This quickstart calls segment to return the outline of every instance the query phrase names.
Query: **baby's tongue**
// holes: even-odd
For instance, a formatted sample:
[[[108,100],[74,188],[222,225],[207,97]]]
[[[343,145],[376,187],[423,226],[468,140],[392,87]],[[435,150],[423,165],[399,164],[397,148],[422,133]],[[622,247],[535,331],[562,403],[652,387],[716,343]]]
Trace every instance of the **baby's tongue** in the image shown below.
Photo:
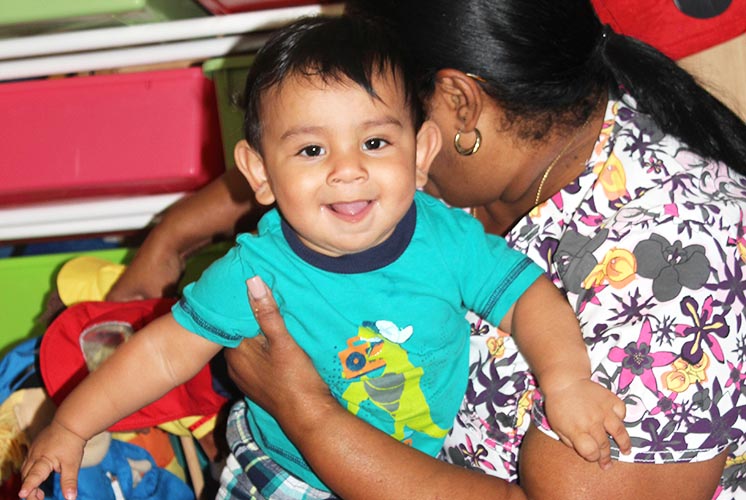
[[[360,212],[366,208],[369,202],[367,201],[354,201],[356,202],[336,203],[331,204],[331,208],[336,212],[341,213],[347,215],[355,215]]]

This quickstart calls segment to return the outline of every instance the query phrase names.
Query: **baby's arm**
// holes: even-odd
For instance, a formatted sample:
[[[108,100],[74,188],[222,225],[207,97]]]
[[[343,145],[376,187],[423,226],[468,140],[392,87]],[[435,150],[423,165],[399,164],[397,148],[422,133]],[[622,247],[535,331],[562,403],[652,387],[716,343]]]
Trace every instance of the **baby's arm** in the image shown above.
[[[560,439],[588,461],[598,461],[602,469],[611,466],[609,435],[615,440],[623,454],[630,453],[630,439],[623,422],[626,405],[615,395],[590,379],[590,363],[576,317],[567,301],[552,283],[545,276],[540,276],[517,301],[500,324],[501,329],[512,332],[519,349],[526,358],[545,397],[547,418]]]
[[[191,379],[220,350],[220,346],[184,329],[169,314],[152,322],[117,349],[113,355],[95,371],[83,380],[59,407],[50,425],[42,431],[32,445],[22,468],[23,483],[19,494],[21,498],[44,498],[37,488],[54,470],[61,473],[61,488],[66,499],[73,499],[77,494],[77,476],[86,441],[128,415],[157,399],[173,388]]]

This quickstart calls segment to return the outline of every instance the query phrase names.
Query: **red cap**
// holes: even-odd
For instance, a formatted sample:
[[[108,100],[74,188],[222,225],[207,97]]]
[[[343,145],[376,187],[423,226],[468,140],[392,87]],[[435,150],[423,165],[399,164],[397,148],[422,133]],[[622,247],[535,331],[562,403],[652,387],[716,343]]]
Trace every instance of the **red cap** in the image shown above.
[[[169,312],[176,299],[150,299],[130,302],[82,302],[68,307],[54,320],[43,336],[40,349],[40,369],[47,391],[57,405],[89,374],[89,365],[92,369],[129,336],[156,318]],[[161,398],[110,427],[109,431],[128,431],[145,428],[189,416],[210,415],[216,414],[227,400],[213,390],[211,371],[208,364],[194,378],[169,392]]]

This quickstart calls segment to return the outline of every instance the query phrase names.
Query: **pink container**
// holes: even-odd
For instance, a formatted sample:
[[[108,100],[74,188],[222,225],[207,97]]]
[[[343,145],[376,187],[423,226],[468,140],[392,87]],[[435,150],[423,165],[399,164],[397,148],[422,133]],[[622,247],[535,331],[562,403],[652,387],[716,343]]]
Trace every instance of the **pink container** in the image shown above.
[[[106,195],[150,194],[194,190],[225,171],[216,102],[212,81],[204,76],[200,67],[175,70],[5,83],[0,87],[0,205],[24,204],[66,198],[82,198]]]
[[[333,3],[340,0],[243,0],[199,0],[199,3],[206,9],[214,14],[229,14],[241,12],[261,10],[307,5]]]

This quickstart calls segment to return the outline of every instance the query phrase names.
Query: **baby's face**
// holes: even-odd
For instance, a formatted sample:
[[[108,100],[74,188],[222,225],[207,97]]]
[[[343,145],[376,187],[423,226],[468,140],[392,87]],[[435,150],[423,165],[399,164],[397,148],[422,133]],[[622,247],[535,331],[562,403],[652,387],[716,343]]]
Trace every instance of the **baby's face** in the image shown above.
[[[267,92],[262,101],[261,115],[263,120],[262,139],[265,166],[270,186],[282,214],[307,247],[326,255],[335,256],[363,251],[377,245],[390,236],[399,221],[411,205],[416,188],[424,184],[426,175],[418,175],[415,166],[416,138],[411,116],[401,88],[392,77],[374,77],[372,82],[379,99],[370,96],[364,89],[349,81],[325,83],[317,77],[291,77],[280,86]]]

